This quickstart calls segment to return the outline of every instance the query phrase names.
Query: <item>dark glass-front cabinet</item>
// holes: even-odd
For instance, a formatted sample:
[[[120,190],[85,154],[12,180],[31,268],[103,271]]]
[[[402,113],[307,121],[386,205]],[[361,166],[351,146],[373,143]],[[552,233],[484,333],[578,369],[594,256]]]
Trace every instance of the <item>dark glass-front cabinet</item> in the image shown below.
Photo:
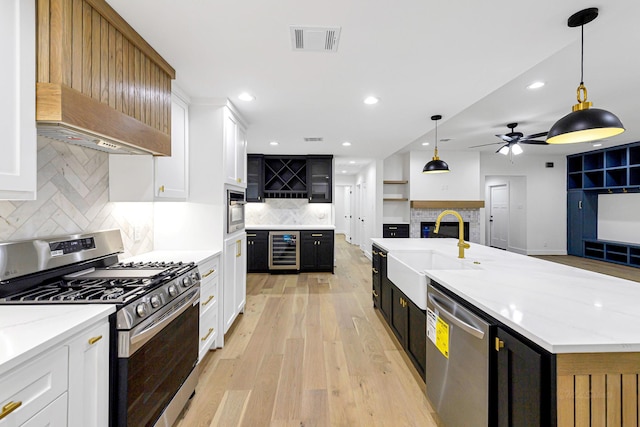
[[[260,154],[249,154],[247,157],[247,178],[246,201],[249,202],[264,202],[264,156]]]
[[[334,234],[333,230],[315,230],[313,231],[301,231],[300,236],[300,271],[306,271],[333,272],[334,262]]]
[[[307,186],[309,203],[332,203],[332,166],[333,156],[311,155],[307,157]]]
[[[247,231],[247,272],[269,272],[268,259],[268,238],[269,232],[265,230],[253,230],[251,231]]]

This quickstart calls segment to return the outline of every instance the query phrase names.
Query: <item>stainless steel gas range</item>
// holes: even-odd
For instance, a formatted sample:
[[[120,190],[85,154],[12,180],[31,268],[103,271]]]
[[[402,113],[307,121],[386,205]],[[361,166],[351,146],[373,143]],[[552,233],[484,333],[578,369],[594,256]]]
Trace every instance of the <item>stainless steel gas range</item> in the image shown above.
[[[0,304],[114,304],[118,308],[110,318],[111,331],[110,344],[110,425],[115,427],[172,426],[189,398],[194,394],[197,378],[200,275],[195,263],[118,263],[117,253],[123,253],[123,245],[119,229],[98,232],[4,243],[0,243]]]

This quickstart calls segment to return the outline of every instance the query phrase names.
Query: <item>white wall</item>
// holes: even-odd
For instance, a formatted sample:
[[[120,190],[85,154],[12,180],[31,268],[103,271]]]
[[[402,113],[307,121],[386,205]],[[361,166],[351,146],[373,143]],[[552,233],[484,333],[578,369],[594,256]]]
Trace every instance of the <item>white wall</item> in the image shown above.
[[[530,255],[555,254],[560,255],[566,254],[566,157],[558,155],[535,155],[526,153],[514,158],[513,164],[504,156],[491,153],[481,154],[480,161],[480,172],[483,179],[492,176],[526,177],[526,198],[524,205],[526,212],[526,218],[521,220],[526,221],[526,253]],[[554,162],[554,168],[545,167],[545,162]]]
[[[410,156],[410,200],[480,200],[483,196],[480,184],[480,157],[478,152],[439,151],[439,158],[448,163],[451,172],[439,174],[423,174],[422,171],[426,163],[433,159],[433,151],[411,151]]]
[[[598,194],[598,201],[597,224],[597,238],[603,240],[616,241],[636,244],[640,244],[640,193],[628,193],[624,194]]]
[[[361,170],[356,176],[356,182],[355,187],[364,188],[363,193],[363,203],[360,203],[360,198],[358,192],[353,193],[356,198],[356,214],[365,220],[364,227],[358,224],[357,217],[355,225],[359,231],[356,235],[361,248],[369,258],[370,257],[371,245],[370,239],[374,237],[381,237],[382,233],[382,173],[377,173],[383,169],[383,164],[382,160],[377,160],[372,162]]]

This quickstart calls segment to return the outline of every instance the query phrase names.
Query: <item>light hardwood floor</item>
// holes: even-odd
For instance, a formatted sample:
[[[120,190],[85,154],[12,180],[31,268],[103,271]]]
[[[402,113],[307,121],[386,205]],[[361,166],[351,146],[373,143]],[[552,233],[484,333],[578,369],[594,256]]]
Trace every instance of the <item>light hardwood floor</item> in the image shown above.
[[[291,275],[249,274],[247,280],[247,301],[244,315],[240,315],[226,337],[224,348],[210,352],[201,363],[201,374],[195,395],[178,423],[177,427],[210,426],[412,426],[436,427],[432,409],[425,395],[425,384],[378,313],[373,309],[371,291],[371,263],[357,247],[346,243],[343,236],[338,235],[336,247],[337,266],[334,274],[322,273]]]

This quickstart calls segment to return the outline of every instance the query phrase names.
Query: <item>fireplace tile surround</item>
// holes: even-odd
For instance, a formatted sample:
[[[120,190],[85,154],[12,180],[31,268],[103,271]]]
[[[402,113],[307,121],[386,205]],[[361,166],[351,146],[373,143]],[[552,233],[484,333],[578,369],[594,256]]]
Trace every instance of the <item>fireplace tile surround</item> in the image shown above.
[[[429,209],[415,208],[411,208],[410,215],[410,238],[421,238],[421,222],[435,222],[440,213],[448,208]],[[459,213],[465,222],[469,222],[469,241],[473,243],[480,243],[480,212],[479,208],[463,209],[457,208],[459,209],[454,209]],[[455,217],[447,215],[442,220],[450,221],[454,221]]]

